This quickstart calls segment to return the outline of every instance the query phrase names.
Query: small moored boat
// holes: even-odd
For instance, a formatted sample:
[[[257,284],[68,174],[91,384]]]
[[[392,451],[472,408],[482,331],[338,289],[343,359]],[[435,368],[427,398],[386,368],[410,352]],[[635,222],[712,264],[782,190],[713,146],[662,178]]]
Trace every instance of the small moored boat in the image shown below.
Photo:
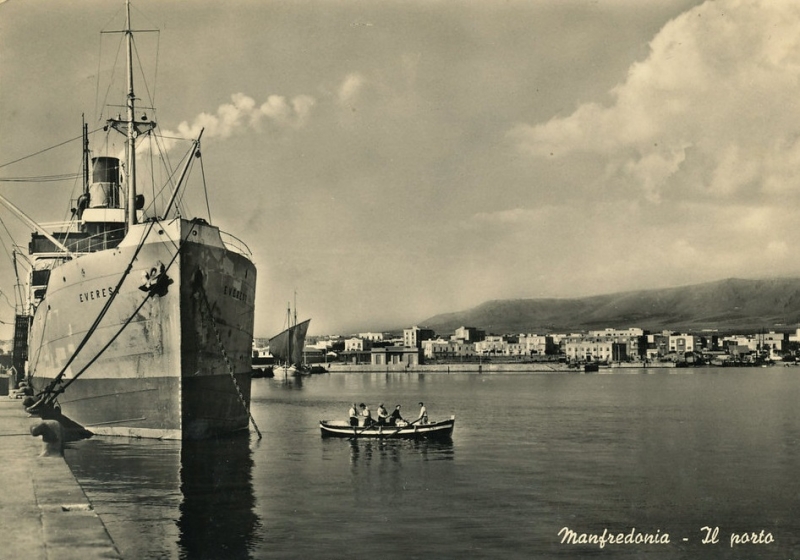
[[[321,437],[359,438],[390,438],[450,440],[454,429],[455,416],[451,416],[451,419],[425,424],[408,423],[400,426],[388,425],[373,425],[368,427],[360,426],[350,426],[349,421],[320,421]]]

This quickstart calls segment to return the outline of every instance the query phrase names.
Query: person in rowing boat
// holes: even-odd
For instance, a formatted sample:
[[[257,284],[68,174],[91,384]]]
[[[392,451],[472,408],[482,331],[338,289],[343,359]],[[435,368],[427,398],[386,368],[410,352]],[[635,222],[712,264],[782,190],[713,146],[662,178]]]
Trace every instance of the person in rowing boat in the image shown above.
[[[348,411],[349,417],[350,426],[358,426],[359,422],[358,417],[357,406],[354,402]]]
[[[388,421],[389,414],[385,407],[383,403],[380,403],[377,409],[377,419],[378,425],[384,425],[388,424],[387,419]]]
[[[427,410],[423,402],[419,402],[420,409],[418,418],[414,423],[424,424],[428,424],[428,415]]]
[[[363,403],[358,406],[361,410],[361,415],[363,418],[363,426],[367,427],[373,425],[374,421],[372,418],[370,409]]]
[[[403,422],[404,421],[401,415],[400,408],[401,410],[401,405],[397,404],[395,408],[391,414],[389,418],[389,425],[398,425],[398,421]]]

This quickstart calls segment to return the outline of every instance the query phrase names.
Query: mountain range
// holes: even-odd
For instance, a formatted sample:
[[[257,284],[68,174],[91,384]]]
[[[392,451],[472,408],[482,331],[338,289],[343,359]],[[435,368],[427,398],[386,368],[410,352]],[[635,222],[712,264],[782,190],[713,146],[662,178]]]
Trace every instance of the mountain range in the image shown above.
[[[693,332],[716,330],[723,332],[756,332],[762,329],[793,332],[800,321],[800,278],[779,278],[754,280],[733,278],[719,281],[673,288],[636,291],[569,299],[527,299],[493,300],[464,311],[437,315],[419,323],[441,334],[450,333],[462,326],[475,327],[494,334],[567,332],[636,327],[656,333],[663,330]]]

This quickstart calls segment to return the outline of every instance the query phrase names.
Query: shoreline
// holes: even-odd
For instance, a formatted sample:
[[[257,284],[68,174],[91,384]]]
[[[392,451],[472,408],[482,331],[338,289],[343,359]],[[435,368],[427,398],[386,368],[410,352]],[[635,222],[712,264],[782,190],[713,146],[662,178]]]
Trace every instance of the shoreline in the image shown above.
[[[327,367],[329,373],[476,373],[549,373],[584,374],[583,369],[570,368],[565,364],[557,363],[553,364],[539,363],[461,363],[416,365],[407,367],[403,364],[378,365],[366,364],[351,364],[329,363]],[[677,364],[671,363],[647,364],[616,364],[600,368],[600,372],[622,369],[675,369]]]

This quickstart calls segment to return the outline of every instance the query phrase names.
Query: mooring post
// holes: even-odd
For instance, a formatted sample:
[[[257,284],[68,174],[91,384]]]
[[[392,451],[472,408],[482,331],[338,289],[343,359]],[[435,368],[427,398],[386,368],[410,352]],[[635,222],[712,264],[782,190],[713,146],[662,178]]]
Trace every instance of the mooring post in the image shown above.
[[[37,424],[30,427],[31,435],[35,437],[42,436],[43,445],[43,449],[40,456],[44,457],[51,456],[63,456],[64,446],[64,429],[60,422],[56,420],[43,420]]]

